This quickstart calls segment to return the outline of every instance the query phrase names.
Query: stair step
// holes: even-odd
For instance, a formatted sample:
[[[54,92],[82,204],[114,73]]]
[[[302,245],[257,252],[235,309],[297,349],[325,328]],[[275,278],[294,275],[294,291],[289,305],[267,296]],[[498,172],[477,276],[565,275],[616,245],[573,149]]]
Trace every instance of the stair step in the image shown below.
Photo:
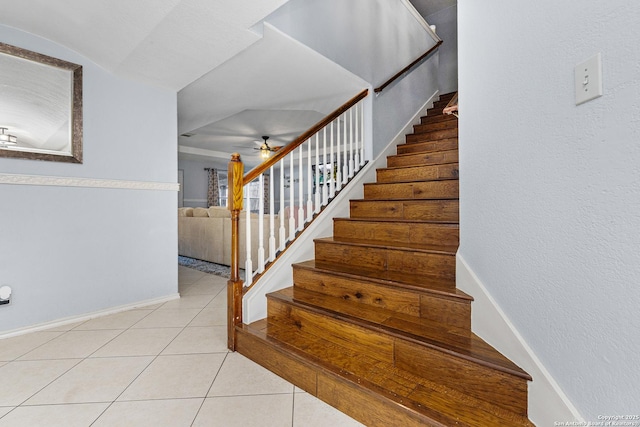
[[[413,153],[392,155],[387,157],[387,168],[407,166],[421,166],[443,164],[454,163],[458,163],[458,149],[453,150],[439,151],[423,153]]]
[[[458,137],[458,128],[453,129],[437,130],[433,131],[414,134],[410,134],[406,135],[406,142],[411,143],[429,141],[445,139],[456,138]]]
[[[458,163],[448,163],[450,164],[426,165],[396,167],[392,167],[381,169],[377,169],[377,183],[408,182],[449,179],[458,179],[459,169]]]
[[[441,121],[432,123],[413,125],[414,133],[418,134],[423,133],[439,130],[454,129],[458,127],[458,123],[454,121]]]
[[[445,139],[433,141],[428,141],[405,144],[399,144],[397,147],[397,154],[408,154],[421,153],[456,150],[458,149],[458,138],[451,138],[449,139]]]
[[[470,314],[472,297],[454,288],[453,284],[422,276],[388,272],[379,272],[358,268],[326,264],[311,260],[293,265],[293,279],[294,287],[353,302],[386,309],[391,311],[421,318],[443,326],[458,328],[470,331]]]
[[[335,240],[345,241],[354,240],[365,240],[378,242],[382,244],[392,242],[397,243],[420,244],[431,245],[435,247],[453,247],[459,245],[459,224],[434,223],[425,221],[414,220],[376,219],[334,218],[333,236]]]
[[[429,326],[424,320],[373,307],[369,307],[299,289],[288,288],[267,295],[268,303],[268,324],[294,332],[305,332],[431,381],[524,416],[527,410],[527,381],[530,377],[501,354],[476,336],[470,333],[462,335]]]
[[[502,410],[482,401],[420,378],[366,356],[305,333],[291,333],[272,326],[267,326],[265,321],[238,327],[238,351],[242,354],[306,391],[368,426],[379,427],[398,425],[409,427],[431,426],[438,427],[448,426],[475,427],[494,425],[533,426],[527,419]],[[354,364],[354,359],[361,363]]]
[[[458,180],[442,180],[438,181],[429,181],[410,183],[368,183],[364,184],[364,198],[370,200],[387,200],[410,199],[418,200],[425,199],[458,199],[459,195]]]
[[[453,115],[443,114],[440,114],[436,115],[429,115],[423,116],[420,118],[421,124],[437,123],[444,122],[453,122],[457,123],[458,122],[458,118],[457,117]]]
[[[414,220],[422,220],[448,222],[459,222],[459,200],[452,200],[362,200],[350,200],[350,214],[351,218],[380,218]]]
[[[315,239],[315,256],[318,261],[331,264],[353,266],[361,268],[367,268],[378,271],[393,271],[444,279],[443,282],[449,280],[454,284],[455,272],[455,259],[456,247],[444,248],[418,244],[398,244],[390,242],[383,245],[375,241],[340,241],[330,238]]]

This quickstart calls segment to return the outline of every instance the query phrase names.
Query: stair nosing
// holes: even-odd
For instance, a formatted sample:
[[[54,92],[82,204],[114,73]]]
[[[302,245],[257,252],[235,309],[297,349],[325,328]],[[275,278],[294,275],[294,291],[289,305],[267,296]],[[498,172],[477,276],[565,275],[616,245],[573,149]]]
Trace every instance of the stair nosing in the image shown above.
[[[451,162],[447,162],[434,164],[418,165],[396,166],[387,167],[381,168],[377,168],[375,172],[382,171],[394,171],[403,169],[420,168],[432,167],[436,167],[444,165],[448,165],[459,164],[458,160]],[[394,157],[399,156],[403,156],[409,154],[419,154],[434,153],[432,152],[417,152],[413,153],[403,153],[395,155]]]
[[[332,237],[320,238],[314,239],[314,242],[337,244],[345,244],[353,246],[365,247],[413,252],[418,252],[448,256],[455,256],[457,252],[457,246],[455,251],[443,249],[434,249],[406,246],[400,246],[408,244],[404,243],[399,243],[362,240],[358,241],[340,240],[335,240],[333,235]]]
[[[458,152],[458,149],[452,149],[448,150],[441,150],[424,152],[408,153],[404,153],[392,155],[387,156],[387,159],[392,158],[402,158],[412,156],[417,156],[425,154],[431,155],[437,153],[445,153]],[[438,163],[439,164],[443,164],[460,163],[457,161],[446,161],[448,162]],[[409,165],[413,167],[420,166],[434,166],[431,164],[424,165]]]
[[[453,228],[459,228],[459,222],[455,221],[443,221],[423,220],[419,220],[388,218],[363,218],[341,217],[334,217],[333,220],[336,221],[343,221],[366,222],[388,222],[399,223],[422,224],[445,225],[458,226]]]
[[[380,278],[351,273],[319,267],[315,264],[315,260],[301,262],[292,264],[292,267],[303,269],[310,271],[315,270],[323,273],[347,278],[351,278],[371,282],[381,286],[392,288],[403,288],[415,292],[434,295],[440,297],[451,299],[457,299],[470,302],[475,299],[471,296],[456,288],[449,291],[423,287],[409,283],[387,279]],[[313,266],[306,265],[307,262],[314,262]]]
[[[319,307],[305,302],[295,300],[291,297],[283,294],[278,291],[267,293],[267,297],[277,299],[301,307],[322,315],[329,313],[331,318],[336,319],[371,330],[375,330],[434,350],[439,351],[464,360],[526,380],[531,381],[531,376],[522,370],[516,370],[464,354],[447,344],[431,339],[424,337],[420,337],[411,333],[346,314],[323,307]]]

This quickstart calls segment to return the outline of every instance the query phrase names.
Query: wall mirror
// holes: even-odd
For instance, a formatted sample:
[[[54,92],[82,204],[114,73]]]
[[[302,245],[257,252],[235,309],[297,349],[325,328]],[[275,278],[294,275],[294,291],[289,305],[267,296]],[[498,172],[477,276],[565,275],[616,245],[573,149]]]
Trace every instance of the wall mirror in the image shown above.
[[[0,42],[0,157],[21,158],[65,162],[82,163],[82,66]]]

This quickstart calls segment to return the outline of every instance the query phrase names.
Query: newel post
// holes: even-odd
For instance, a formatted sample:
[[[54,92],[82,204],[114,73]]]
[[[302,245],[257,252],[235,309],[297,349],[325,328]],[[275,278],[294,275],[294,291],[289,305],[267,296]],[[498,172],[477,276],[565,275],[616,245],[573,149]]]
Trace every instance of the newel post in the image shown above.
[[[236,349],[236,337],[237,339],[236,327],[242,323],[242,308],[243,282],[239,276],[239,260],[240,256],[239,252],[240,248],[239,243],[239,223],[240,213],[243,207],[243,184],[244,166],[238,153],[233,153],[228,166],[228,186],[229,190],[228,201],[228,207],[231,213],[231,268],[230,279],[227,285],[227,308],[228,348],[234,352]]]

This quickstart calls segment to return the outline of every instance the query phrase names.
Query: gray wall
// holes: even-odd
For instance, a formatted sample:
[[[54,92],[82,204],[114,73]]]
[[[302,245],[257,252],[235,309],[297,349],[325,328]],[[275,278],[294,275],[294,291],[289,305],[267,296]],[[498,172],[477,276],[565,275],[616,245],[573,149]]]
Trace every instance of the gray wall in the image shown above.
[[[184,206],[193,207],[207,207],[208,179],[208,173],[204,168],[215,168],[216,166],[213,162],[192,160],[179,159],[178,164],[178,169],[184,170]],[[223,170],[219,168],[219,174],[221,179],[226,179],[227,168]]]
[[[493,1],[491,5],[473,0],[459,2],[460,132],[461,254],[565,393],[587,420],[596,422],[598,415],[638,414],[640,398],[640,341],[637,334],[640,329],[640,257],[640,144],[640,77],[639,68],[640,10],[634,2],[615,0],[516,2],[505,0]],[[602,52],[604,96],[585,104],[575,106],[574,66],[598,52]]]
[[[439,86],[442,93],[447,93],[457,91],[458,85],[458,55],[457,32],[457,4],[426,17],[427,22],[431,25],[436,25],[436,32],[443,41],[443,43],[439,49],[439,57],[438,80]]]
[[[352,0],[347,2],[339,0],[313,1],[304,0],[291,0],[265,20],[271,24],[370,83],[373,87],[377,87],[422,54],[435,43],[405,6],[394,0]],[[373,156],[379,153],[404,126],[415,113],[437,89],[438,53],[411,73],[387,88],[383,93],[373,99]]]
[[[175,294],[177,290],[177,246],[176,193],[171,191],[0,184],[0,283],[12,286],[15,294],[11,305],[0,306],[0,333],[40,323]],[[80,165],[0,158],[0,173],[167,183],[176,183],[176,94],[118,78],[73,51],[26,33],[0,26],[0,41],[80,64],[84,66],[84,163]]]

